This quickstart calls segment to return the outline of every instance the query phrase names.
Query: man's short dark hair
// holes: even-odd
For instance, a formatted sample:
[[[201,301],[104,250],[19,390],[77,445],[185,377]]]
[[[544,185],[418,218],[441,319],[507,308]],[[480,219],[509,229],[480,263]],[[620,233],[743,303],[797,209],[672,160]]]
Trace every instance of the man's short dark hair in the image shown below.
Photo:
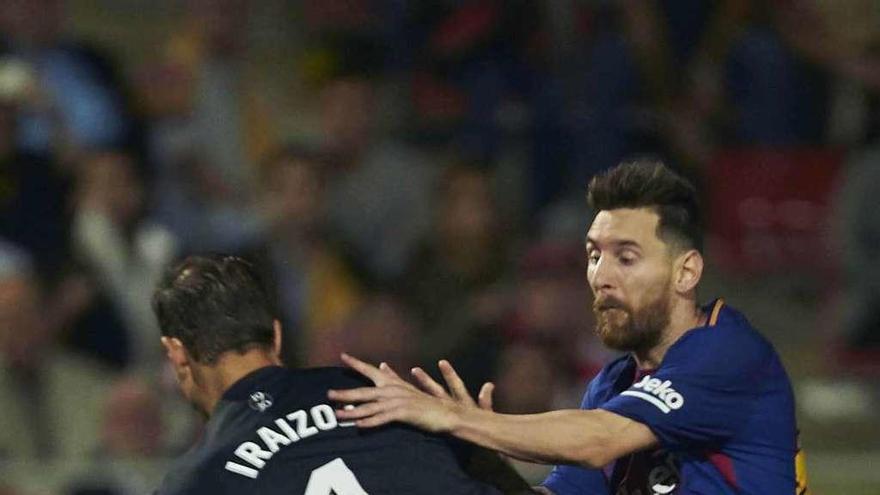
[[[692,184],[659,161],[641,160],[623,163],[593,178],[588,187],[588,204],[595,212],[623,208],[651,208],[659,215],[658,236],[666,242],[690,249],[703,250],[703,239],[701,215],[695,188]]]
[[[260,279],[250,262],[238,257],[216,254],[190,256],[167,270],[153,295],[153,306],[162,336],[179,338],[186,349],[197,362],[213,365],[219,356],[230,351],[241,353],[257,347],[271,348],[273,341],[273,316],[269,301]]]

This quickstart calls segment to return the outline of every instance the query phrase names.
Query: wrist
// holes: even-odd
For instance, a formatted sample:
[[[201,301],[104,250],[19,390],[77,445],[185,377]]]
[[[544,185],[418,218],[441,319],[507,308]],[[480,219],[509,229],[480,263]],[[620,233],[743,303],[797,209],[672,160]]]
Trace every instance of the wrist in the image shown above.
[[[466,410],[459,404],[451,404],[448,410],[447,421],[443,433],[447,433],[456,436],[462,431],[466,420],[465,416]]]
[[[478,416],[487,412],[474,407],[467,407],[457,404],[452,407],[447,431],[446,432],[458,438],[469,440],[469,436],[474,432],[474,426],[479,420]]]

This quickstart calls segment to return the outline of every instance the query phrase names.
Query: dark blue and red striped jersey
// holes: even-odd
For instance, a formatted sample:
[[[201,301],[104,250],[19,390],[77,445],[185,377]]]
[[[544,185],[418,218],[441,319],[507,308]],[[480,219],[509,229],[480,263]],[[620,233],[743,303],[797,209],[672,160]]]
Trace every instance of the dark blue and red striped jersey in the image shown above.
[[[500,491],[469,478],[459,463],[462,454],[445,437],[428,434],[397,424],[375,429],[359,429],[336,419],[333,404],[328,403],[326,390],[362,387],[371,385],[353,372],[338,367],[296,370],[279,367],[267,367],[251,373],[230,388],[216,407],[199,442],[171,468],[157,495],[245,494],[284,495],[357,495],[404,494],[445,495],[452,494],[497,495]]]
[[[638,370],[633,356],[624,356],[607,365],[591,382],[581,404],[584,409],[600,408],[621,415],[648,426],[659,440],[659,448],[632,454],[619,459],[601,471],[571,466],[557,466],[543,484],[558,495],[590,494],[646,495],[733,494],[806,494],[800,473],[796,473],[797,439],[794,398],[790,381],[774,348],[749,323],[741,313],[718,300],[704,308],[710,316],[707,325],[690,330],[671,346],[656,370]]]

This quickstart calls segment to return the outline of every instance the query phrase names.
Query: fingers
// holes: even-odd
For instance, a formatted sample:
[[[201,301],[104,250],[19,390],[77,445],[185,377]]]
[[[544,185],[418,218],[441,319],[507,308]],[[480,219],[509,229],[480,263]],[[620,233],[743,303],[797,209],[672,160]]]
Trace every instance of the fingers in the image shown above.
[[[412,390],[418,390],[414,385],[400,377],[397,373],[391,366],[384,362],[379,364],[379,370],[386,374],[386,379],[381,383],[376,383],[377,386],[382,386],[397,385]]]
[[[340,357],[343,363],[368,378],[378,387],[393,385],[398,385],[416,390],[414,386],[400,377],[387,363],[383,362],[377,367],[345,353],[341,353]]]
[[[354,420],[357,427],[364,428],[368,428],[380,426],[397,420],[400,412],[397,406],[396,402],[373,402],[346,409],[337,409],[335,412],[336,416],[339,421],[347,421]]]
[[[495,386],[492,382],[485,382],[481,388],[478,395],[478,404],[481,409],[492,411],[493,409],[493,394]]]
[[[443,386],[438,383],[422,369],[418,367],[411,369],[411,373],[421,387],[421,388],[435,397],[446,398],[450,398]]]
[[[328,398],[334,401],[345,403],[363,403],[367,402],[411,397],[417,397],[425,394],[409,384],[404,383],[402,384],[393,384],[380,387],[365,387],[350,389],[339,390],[335,389],[328,390],[327,394]]]
[[[340,402],[349,403],[353,403],[373,401],[386,397],[387,389],[383,388],[369,387],[342,390],[329,390],[327,395],[329,399]]]
[[[466,405],[475,405],[475,404],[464,383],[452,366],[447,360],[440,360],[438,366],[444,379],[450,390],[452,396],[460,402]]]
[[[356,426],[360,428],[369,428],[381,426],[398,420],[396,416],[393,412],[384,412],[364,419],[360,419],[355,422]]]
[[[340,357],[344,364],[370,379],[374,384],[379,385],[387,375],[386,372],[372,365],[345,353],[342,353]]]
[[[349,406],[343,409],[338,409],[335,411],[338,420],[358,420],[372,416],[377,414],[386,412],[389,409],[385,403],[373,402],[362,404],[353,407]]]
[[[379,364],[379,369],[387,375],[392,377],[397,378],[402,380],[400,376],[395,372],[391,366],[384,362],[383,362]]]

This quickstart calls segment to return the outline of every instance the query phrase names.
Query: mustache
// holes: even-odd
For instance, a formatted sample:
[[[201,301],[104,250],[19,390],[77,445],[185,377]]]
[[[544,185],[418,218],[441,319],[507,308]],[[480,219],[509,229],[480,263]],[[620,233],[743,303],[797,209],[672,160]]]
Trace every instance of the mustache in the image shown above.
[[[621,301],[617,299],[612,296],[605,296],[594,300],[593,307],[594,311],[603,311],[611,309],[617,309],[628,310],[628,307]]]

